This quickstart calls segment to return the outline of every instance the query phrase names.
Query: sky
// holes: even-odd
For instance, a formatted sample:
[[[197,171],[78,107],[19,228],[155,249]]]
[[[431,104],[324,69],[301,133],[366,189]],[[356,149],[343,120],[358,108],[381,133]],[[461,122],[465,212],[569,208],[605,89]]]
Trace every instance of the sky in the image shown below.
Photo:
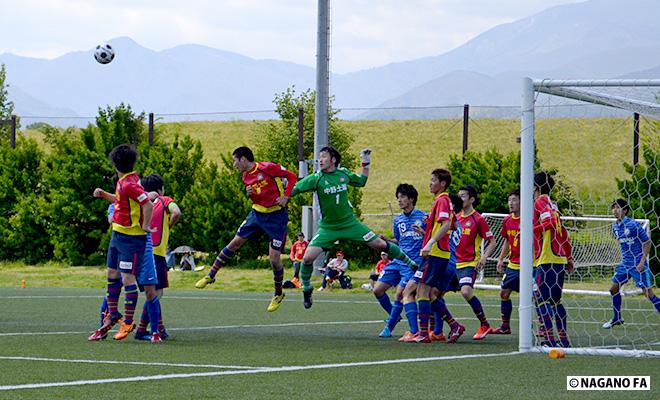
[[[143,46],[155,50],[162,50],[183,44],[194,43],[242,54],[255,59],[276,59],[311,66],[315,66],[317,13],[317,0],[22,0],[0,0],[0,52],[39,58],[55,58],[68,52],[88,50],[112,38],[128,36]],[[345,73],[428,56],[435,56],[456,48],[488,29],[523,18],[557,5],[580,2],[584,0],[330,0],[331,32],[331,70],[336,73]]]

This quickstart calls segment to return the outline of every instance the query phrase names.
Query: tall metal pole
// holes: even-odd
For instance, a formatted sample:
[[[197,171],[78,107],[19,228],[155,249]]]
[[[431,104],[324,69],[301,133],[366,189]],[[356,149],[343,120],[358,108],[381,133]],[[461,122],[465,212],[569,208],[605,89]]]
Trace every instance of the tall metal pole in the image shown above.
[[[17,120],[17,116],[15,115],[11,115],[10,139],[10,145],[11,149],[15,149],[16,145],[16,140]]]
[[[634,118],[633,141],[633,166],[637,166],[639,162],[639,129],[640,117],[639,113],[634,113]]]
[[[531,78],[523,78],[523,90],[521,128],[521,187],[520,252],[520,290],[519,313],[519,352],[529,352],[532,347],[532,315],[533,309],[532,295],[533,244],[533,207],[534,143],[534,85]]]
[[[154,143],[154,113],[152,112],[148,114],[148,142],[151,147]]]
[[[465,154],[468,150],[468,142],[469,120],[469,104],[464,104],[463,111],[463,148],[462,153],[464,157]]]
[[[317,43],[316,82],[315,119],[314,130],[314,170],[318,171],[318,161],[317,159],[320,149],[328,145],[328,120],[329,98],[329,9],[329,0],[318,0],[318,20]],[[314,199],[314,230],[316,231],[320,215],[319,206],[316,197]]]

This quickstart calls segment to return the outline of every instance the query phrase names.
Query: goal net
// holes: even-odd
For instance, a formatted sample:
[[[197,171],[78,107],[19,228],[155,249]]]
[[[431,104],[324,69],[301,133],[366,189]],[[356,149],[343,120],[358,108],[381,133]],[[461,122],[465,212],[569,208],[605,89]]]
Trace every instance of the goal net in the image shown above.
[[[526,78],[523,85],[521,144],[521,268],[519,348],[523,351],[549,351],[556,341],[540,333],[551,322],[558,347],[563,326],[571,345],[567,353],[639,356],[660,356],[660,314],[656,308],[658,299],[642,288],[649,288],[657,296],[656,284],[660,279],[660,179],[657,156],[660,145],[660,80],[602,80],[580,81],[538,80]],[[570,237],[576,269],[573,273],[565,275],[564,280],[533,266],[534,173],[540,170],[549,171],[556,182],[549,196],[562,215],[561,220]],[[629,269],[622,275],[617,267],[622,263],[621,241],[632,240],[631,226],[625,225],[625,237],[615,238],[612,227],[617,221],[612,213],[612,204],[615,199],[622,199],[630,206],[627,216],[636,221],[651,240],[648,272],[643,272],[638,284],[632,278],[624,285]],[[494,271],[495,262],[500,252],[496,249],[488,265],[482,285],[496,287],[498,278]],[[619,277],[621,305],[614,308],[619,300],[610,294],[614,274]],[[493,231],[500,229],[503,215],[490,214],[487,219]],[[623,324],[610,327],[604,324],[611,320],[624,320]],[[553,297],[550,302],[542,295],[543,287]],[[560,287],[561,302],[553,298]],[[615,309],[620,310],[619,318],[615,318]],[[497,235],[500,247],[503,239]]]

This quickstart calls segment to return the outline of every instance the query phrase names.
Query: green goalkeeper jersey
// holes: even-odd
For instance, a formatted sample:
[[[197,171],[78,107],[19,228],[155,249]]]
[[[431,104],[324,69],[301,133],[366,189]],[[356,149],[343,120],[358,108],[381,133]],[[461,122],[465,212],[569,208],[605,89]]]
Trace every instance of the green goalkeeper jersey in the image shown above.
[[[300,193],[314,191],[320,205],[321,219],[318,224],[322,227],[340,227],[345,224],[350,223],[356,220],[353,212],[353,208],[348,197],[348,186],[364,187],[367,181],[367,176],[359,175],[342,167],[339,167],[332,172],[327,173],[319,171],[300,180],[295,185],[291,196]]]

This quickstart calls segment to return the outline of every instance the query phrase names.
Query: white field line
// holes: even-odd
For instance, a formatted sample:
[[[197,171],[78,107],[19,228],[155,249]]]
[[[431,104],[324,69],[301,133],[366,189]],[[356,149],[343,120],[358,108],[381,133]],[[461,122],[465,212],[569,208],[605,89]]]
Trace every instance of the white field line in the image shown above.
[[[184,300],[205,300],[228,301],[258,301],[256,302],[268,301],[271,297],[255,298],[227,297],[197,296],[199,297],[185,296],[171,296],[166,294],[163,299]],[[0,296],[0,299],[72,299],[95,298],[101,300],[103,295],[82,295],[78,296],[68,295],[57,295],[53,296],[41,295],[33,296]],[[377,305],[377,300],[347,300],[319,299],[317,294],[314,298],[314,303],[349,304],[362,304]],[[610,311],[612,307],[591,307],[567,306],[566,310]],[[467,302],[462,302],[454,303],[446,302],[447,306],[454,307],[464,307],[468,306]],[[647,309],[624,308],[629,312],[648,312],[654,310],[650,307]],[[497,304],[482,303],[483,308],[488,308],[499,309],[501,305]],[[301,296],[295,296],[294,299]]]
[[[73,359],[53,358],[14,356],[0,356],[0,360],[29,361],[57,362],[66,363],[73,363],[106,364],[129,365],[156,366],[191,368],[202,368],[225,369],[261,369],[261,367],[243,366],[230,365],[196,364],[174,363],[151,362],[129,361],[105,360]]]
[[[185,378],[223,376],[224,375],[233,375],[254,374],[274,372],[288,372],[321,369],[328,369],[350,367],[355,367],[409,363],[440,361],[462,359],[496,357],[509,356],[521,354],[520,352],[509,352],[505,353],[478,354],[434,357],[401,359],[347,363],[326,364],[298,366],[266,367],[258,369],[219,371],[195,373],[183,373],[159,375],[87,380],[81,380],[65,382],[57,382],[11,385],[0,386],[0,391],[4,391],[56,387],[88,385],[124,382],[148,381]]]
[[[263,328],[278,327],[301,326],[312,326],[335,325],[369,324],[384,323],[383,320],[372,320],[370,321],[332,321],[310,322],[296,322],[290,323],[268,324],[240,325],[223,325],[204,327],[166,328],[170,331],[184,331],[207,330],[238,329],[236,328]],[[61,331],[59,332],[10,332],[0,333],[0,337],[5,336],[18,336],[41,335],[58,335],[81,334],[87,334],[92,331],[87,331],[75,332],[71,331],[67,332]]]
[[[382,324],[384,320],[366,320],[364,321],[332,321],[310,322],[298,322],[271,324],[233,325],[223,325],[199,327],[166,328],[170,331],[180,331],[185,332],[189,331],[210,330],[238,329],[245,328],[261,328],[284,327],[307,326],[318,326],[376,324]],[[58,335],[77,335],[88,334],[92,331],[55,331],[51,332],[0,332],[0,337],[23,336]],[[626,323],[627,326],[633,326],[652,327],[659,326],[660,324],[656,323]],[[603,321],[579,321],[569,320],[573,324],[579,324],[602,325]],[[470,317],[456,317],[455,319],[459,321],[474,320]],[[511,318],[511,321],[518,321],[518,318]],[[404,317],[401,322],[405,321]]]

